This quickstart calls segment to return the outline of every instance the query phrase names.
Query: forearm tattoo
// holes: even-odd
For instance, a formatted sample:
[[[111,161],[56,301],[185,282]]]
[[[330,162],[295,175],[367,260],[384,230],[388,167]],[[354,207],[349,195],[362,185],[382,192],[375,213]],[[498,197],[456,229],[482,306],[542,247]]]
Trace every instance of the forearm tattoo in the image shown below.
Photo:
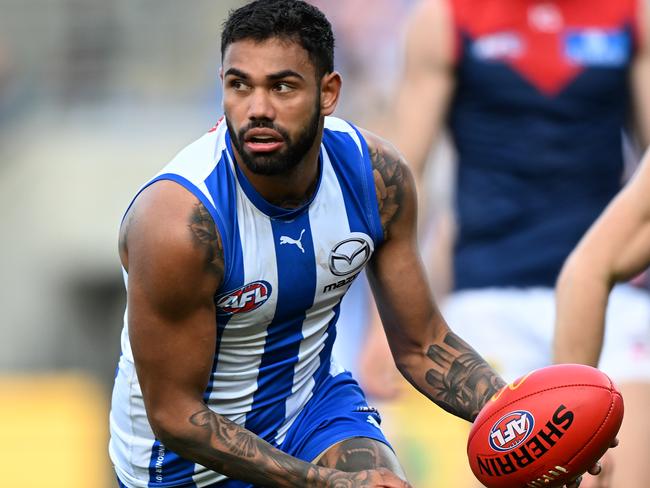
[[[224,259],[222,242],[218,231],[212,217],[202,203],[196,203],[190,217],[189,227],[194,242],[197,247],[204,251],[206,258],[206,269],[222,278],[224,271]]]
[[[196,437],[190,442],[186,442],[186,447],[190,453],[194,453],[199,462],[224,475],[266,487],[318,486],[336,488],[353,488],[369,486],[376,486],[369,471],[350,473],[325,468],[296,459],[278,450],[251,432],[205,407],[189,417],[189,423],[200,428],[204,434]]]
[[[249,431],[222,416],[216,414],[206,407],[189,418],[190,424],[202,428],[205,435],[200,439],[196,439],[196,447],[208,460],[208,466],[218,472],[236,479],[240,479],[265,486],[271,486],[268,481],[277,480],[276,486],[293,486],[282,484],[292,480],[296,483],[306,479],[310,465],[282,453],[274,449],[267,443]]]
[[[469,421],[473,421],[482,407],[505,383],[500,377],[485,361],[482,357],[467,344],[452,332],[448,332],[441,344],[430,345],[427,355],[433,363],[433,367],[426,372],[426,381],[431,388],[433,400],[443,408],[453,414]]]
[[[398,216],[404,197],[404,182],[405,176],[403,167],[399,155],[380,146],[370,147],[370,155],[373,166],[373,173],[377,199],[379,206],[380,217],[385,239],[388,236],[390,225]]]

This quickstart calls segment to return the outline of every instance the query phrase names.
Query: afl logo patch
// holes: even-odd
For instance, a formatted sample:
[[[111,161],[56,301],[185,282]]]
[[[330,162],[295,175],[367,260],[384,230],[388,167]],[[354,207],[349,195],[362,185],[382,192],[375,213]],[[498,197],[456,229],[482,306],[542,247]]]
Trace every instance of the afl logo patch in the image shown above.
[[[217,315],[229,315],[249,312],[258,308],[264,304],[269,298],[272,292],[272,287],[268,282],[262,280],[249,283],[237,289],[226,292],[216,297],[215,300]]]
[[[525,441],[533,432],[534,424],[534,417],[530,412],[523,410],[518,410],[509,413],[500,418],[494,425],[490,431],[489,436],[489,444],[494,451],[501,452],[509,451],[515,448]]]
[[[329,268],[332,273],[337,276],[343,276],[358,272],[366,263],[370,259],[373,249],[372,243],[366,235],[361,233],[353,233],[351,237],[337,243],[330,252],[329,259]]]

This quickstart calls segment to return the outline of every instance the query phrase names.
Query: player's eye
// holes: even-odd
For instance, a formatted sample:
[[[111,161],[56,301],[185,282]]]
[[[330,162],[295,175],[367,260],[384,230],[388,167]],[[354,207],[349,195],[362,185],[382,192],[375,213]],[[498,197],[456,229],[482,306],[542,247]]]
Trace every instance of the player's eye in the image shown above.
[[[287,93],[293,90],[293,86],[290,84],[286,82],[279,82],[274,86],[274,90],[277,92],[282,93]]]
[[[233,79],[227,84],[233,89],[239,91],[247,90],[248,86],[243,80],[239,79]]]

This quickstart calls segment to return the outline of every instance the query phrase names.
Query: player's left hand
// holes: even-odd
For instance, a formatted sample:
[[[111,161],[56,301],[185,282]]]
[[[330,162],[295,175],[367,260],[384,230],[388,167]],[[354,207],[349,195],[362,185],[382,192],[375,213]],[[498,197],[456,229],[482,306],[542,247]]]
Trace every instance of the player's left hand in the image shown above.
[[[611,455],[608,450],[598,462],[588,469],[587,473],[579,477],[573,482],[566,485],[566,488],[610,488],[611,478],[614,466]],[[618,444],[618,440],[616,437],[610,446],[610,448],[616,447]]]

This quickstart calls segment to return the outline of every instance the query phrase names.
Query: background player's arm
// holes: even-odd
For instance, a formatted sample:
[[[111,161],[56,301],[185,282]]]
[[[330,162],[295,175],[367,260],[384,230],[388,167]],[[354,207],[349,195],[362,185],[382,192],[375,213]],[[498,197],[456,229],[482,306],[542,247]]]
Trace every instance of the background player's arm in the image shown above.
[[[447,0],[426,0],[420,2],[414,9],[407,23],[403,67],[398,83],[393,118],[390,122],[388,136],[404,155],[413,170],[417,180],[420,180],[433,142],[440,132],[448,105],[454,89],[453,58],[453,45],[454,41],[453,26]]]
[[[493,369],[467,344],[449,329],[433,300],[418,251],[416,236],[416,200],[415,187],[411,173],[395,149],[375,136],[366,133],[374,169],[376,188],[385,240],[375,253],[368,270],[368,276],[396,365],[400,371],[411,384],[437,404],[454,415],[473,421],[481,408],[505,383]]]
[[[633,95],[633,104],[635,115],[635,124],[637,136],[643,148],[650,146],[650,88],[650,45],[650,0],[640,0],[639,5],[640,12],[639,15],[638,34],[639,44],[631,70],[631,87]]]
[[[453,46],[454,42],[453,24],[447,0],[422,0],[414,8],[407,20],[403,51],[403,65],[397,83],[394,105],[382,131],[399,149],[412,169],[417,183],[421,187],[425,168],[432,146],[442,130],[444,119],[454,88]],[[392,363],[377,360],[388,354],[385,333],[372,305],[372,316],[368,326],[367,339],[359,359],[359,378],[367,394],[377,398],[392,398],[398,394],[400,387],[399,375]],[[438,263],[437,269],[445,268],[446,272],[438,274],[433,281],[442,290],[448,290],[451,270],[449,243],[451,239],[450,216],[447,210],[438,209],[436,222],[437,230],[440,236],[428,252],[430,258]],[[420,203],[426,207],[427,194]]]
[[[614,283],[630,279],[650,264],[650,151],[648,151],[636,175],[613,201],[584,237],[565,263],[557,284],[557,318],[554,350],[555,362],[575,362],[597,366],[603,341],[605,313],[609,293]]]
[[[120,255],[129,275],[128,292],[129,335],[148,418],[157,439],[179,455],[233,478],[268,487],[295,487],[300,486],[329,487],[339,486],[354,487],[407,487],[406,483],[380,471],[366,471],[350,473],[319,467],[294,458],[276,449],[249,431],[210,410],[203,401],[214,358],[216,334],[214,296],[223,278],[224,260],[220,236],[209,213],[195,197],[175,183],[164,181],[150,186],[138,197],[123,224],[120,237]],[[384,474],[391,480],[384,482]]]

